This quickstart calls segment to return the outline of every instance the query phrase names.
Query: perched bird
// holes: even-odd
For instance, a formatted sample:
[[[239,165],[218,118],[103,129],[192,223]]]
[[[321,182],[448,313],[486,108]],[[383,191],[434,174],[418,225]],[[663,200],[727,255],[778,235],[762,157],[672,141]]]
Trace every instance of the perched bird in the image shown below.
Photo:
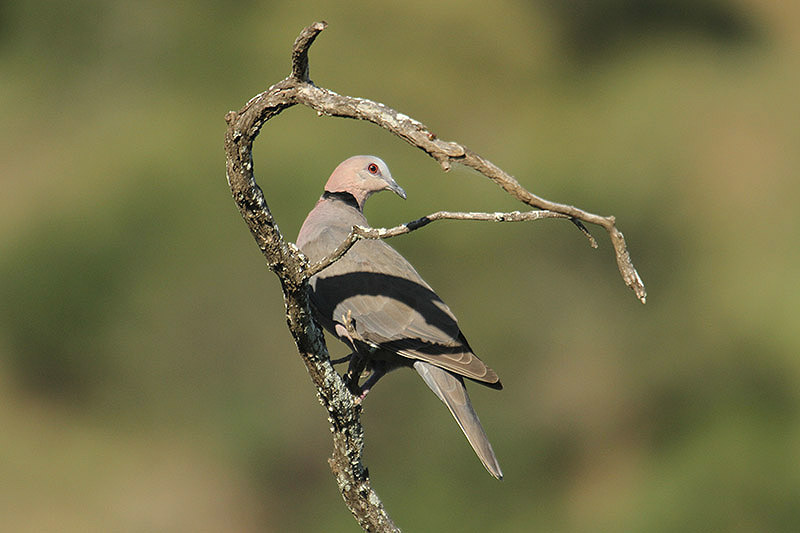
[[[405,258],[383,240],[359,240],[343,257],[311,278],[311,302],[317,321],[352,349],[349,369],[345,377],[351,390],[362,398],[385,372],[401,367],[413,367],[429,387],[447,406],[485,467],[495,477],[502,480],[502,472],[488,439],[472,406],[464,384],[465,377],[495,389],[502,389],[498,376],[475,355],[460,330],[455,316]],[[405,192],[392,177],[387,165],[376,156],[354,156],[341,163],[332,173],[325,186],[324,193],[306,219],[298,235],[297,245],[311,261],[317,261],[333,252],[346,238],[354,225],[370,227],[363,213],[364,202],[375,192],[389,189],[405,199]],[[363,384],[358,383],[363,370],[370,372]]]

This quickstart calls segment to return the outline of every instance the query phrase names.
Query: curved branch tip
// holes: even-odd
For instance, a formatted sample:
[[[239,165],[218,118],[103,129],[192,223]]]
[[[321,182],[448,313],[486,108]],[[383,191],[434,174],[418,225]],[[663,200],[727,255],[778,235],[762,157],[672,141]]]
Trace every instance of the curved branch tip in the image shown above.
[[[292,72],[290,77],[301,82],[309,82],[308,50],[316,38],[327,26],[327,22],[324,21],[315,22],[303,29],[296,39],[293,46],[292,61]]]

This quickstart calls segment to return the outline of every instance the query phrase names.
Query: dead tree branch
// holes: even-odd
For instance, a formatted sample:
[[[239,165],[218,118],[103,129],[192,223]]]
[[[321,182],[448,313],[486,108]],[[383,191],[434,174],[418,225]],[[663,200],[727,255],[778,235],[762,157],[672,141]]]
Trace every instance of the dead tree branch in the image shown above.
[[[359,238],[384,238],[412,231],[433,221],[448,218],[475,220],[533,220],[543,218],[570,218],[594,242],[582,222],[600,225],[609,233],[622,277],[641,301],[645,299],[644,287],[632,264],[622,234],[616,229],[614,217],[595,215],[572,206],[550,202],[527,191],[511,175],[460,144],[441,140],[423,124],[389,107],[366,99],[347,97],[314,85],[309,78],[308,49],[327,23],[317,22],[304,29],[295,41],[292,56],[292,71],[289,76],[251,99],[238,111],[231,111],[225,117],[228,125],[225,136],[226,174],[234,200],[271,269],[279,278],[283,292],[288,326],[328,416],[333,435],[333,454],[329,462],[345,502],[363,529],[367,531],[398,531],[371,486],[366,468],[362,464],[363,430],[360,420],[361,410],[330,363],[322,332],[312,318],[308,296],[308,279],[343,255]],[[476,214],[439,212],[395,228],[383,229],[355,228],[336,253],[312,266],[295,245],[284,240],[253,173],[252,145],[264,123],[286,109],[302,103],[314,109],[322,116],[333,116],[367,120],[391,132],[429,154],[447,171],[454,161],[476,169],[523,203],[541,210],[527,213]]]

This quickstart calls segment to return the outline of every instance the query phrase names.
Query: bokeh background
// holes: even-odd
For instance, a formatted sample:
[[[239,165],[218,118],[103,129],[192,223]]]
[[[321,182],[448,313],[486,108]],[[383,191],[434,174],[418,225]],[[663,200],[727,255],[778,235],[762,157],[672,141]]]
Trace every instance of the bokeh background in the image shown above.
[[[395,372],[375,389],[365,404],[366,457],[374,485],[397,524],[409,531],[796,531],[800,524],[800,225],[797,221],[800,159],[800,3],[750,0],[606,0],[466,2],[152,2],[43,0],[4,2],[0,10],[0,525],[2,531],[352,531],[358,528],[341,501],[327,464],[331,446],[326,420],[285,326],[281,293],[230,198],[224,174],[223,115],[288,74],[291,43],[303,27],[320,18],[330,23],[311,50],[311,79],[337,92],[382,101],[490,158],[539,195],[617,218],[650,295],[644,307],[621,282],[606,235],[594,227],[601,248],[594,251],[571,225],[560,220],[513,225],[445,221],[393,241],[453,308],[474,348],[502,376],[505,391],[469,388],[507,477],[498,483],[484,471],[447,411],[412,372]],[[384,157],[410,199],[379,194],[366,209],[372,225],[394,225],[436,210],[510,210],[520,207],[478,174],[458,166],[446,175],[425,155],[368,123],[318,117],[307,108],[291,108],[268,124],[256,143],[256,174],[284,234],[292,240],[331,170],[348,155],[370,152]]]

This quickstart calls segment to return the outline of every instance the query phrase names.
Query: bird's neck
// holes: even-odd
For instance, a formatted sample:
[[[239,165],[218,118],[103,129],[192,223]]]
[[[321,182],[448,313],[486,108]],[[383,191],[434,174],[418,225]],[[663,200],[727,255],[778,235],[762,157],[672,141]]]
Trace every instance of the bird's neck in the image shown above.
[[[354,195],[348,192],[333,192],[325,191],[320,199],[325,200],[330,200],[328,199],[338,200],[360,211],[361,211],[361,207],[358,202]]]

